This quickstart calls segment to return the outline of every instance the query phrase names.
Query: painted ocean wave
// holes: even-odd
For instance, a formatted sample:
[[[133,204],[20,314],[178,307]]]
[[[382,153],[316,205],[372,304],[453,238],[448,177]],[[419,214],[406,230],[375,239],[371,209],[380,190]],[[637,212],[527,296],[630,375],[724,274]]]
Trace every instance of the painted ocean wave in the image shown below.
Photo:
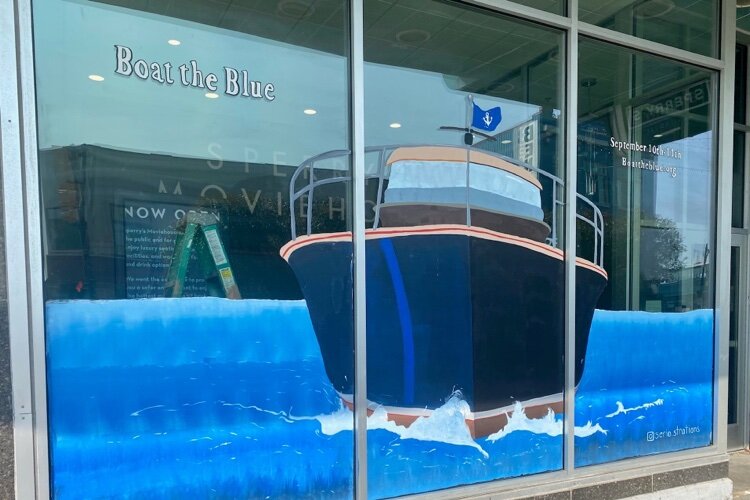
[[[304,301],[230,301],[212,298],[119,301],[51,302],[47,307],[49,413],[53,489],[56,498],[239,498],[351,498],[353,493],[353,416],[328,382]],[[584,374],[576,396],[576,461],[578,466],[648,453],[706,445],[711,439],[711,378],[699,349],[711,349],[711,311],[690,313],[684,319],[596,311]],[[421,418],[407,428],[389,421],[381,408],[368,417],[368,483],[373,499],[560,469],[562,465],[563,416],[550,413],[540,418],[530,418],[517,406],[504,429],[486,438],[473,440],[463,419],[469,407],[456,393],[429,418]],[[675,358],[686,355],[693,369]],[[660,356],[653,351],[654,342],[662,347]]]

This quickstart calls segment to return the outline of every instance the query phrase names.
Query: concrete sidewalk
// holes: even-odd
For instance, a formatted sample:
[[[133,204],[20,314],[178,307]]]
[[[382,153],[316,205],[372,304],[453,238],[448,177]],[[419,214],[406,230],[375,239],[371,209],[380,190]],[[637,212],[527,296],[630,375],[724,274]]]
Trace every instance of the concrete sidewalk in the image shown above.
[[[730,478],[733,482],[733,499],[750,499],[750,452],[745,451],[734,452],[730,454],[729,473]]]

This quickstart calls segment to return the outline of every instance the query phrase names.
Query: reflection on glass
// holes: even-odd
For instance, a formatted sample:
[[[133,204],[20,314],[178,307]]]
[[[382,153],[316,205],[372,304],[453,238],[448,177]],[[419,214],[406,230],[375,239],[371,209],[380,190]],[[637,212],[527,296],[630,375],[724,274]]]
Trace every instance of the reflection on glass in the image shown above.
[[[734,122],[742,124],[747,123],[747,69],[748,47],[745,45],[737,45],[735,57],[735,89]]]
[[[673,0],[627,0],[615,2],[603,2],[599,0],[581,0],[579,4],[579,15],[581,21],[630,35],[708,56],[717,56],[717,16],[720,11],[718,0],[699,0],[688,2],[680,2]]]
[[[739,274],[742,267],[740,263],[740,247],[731,247],[730,280],[729,353],[728,396],[728,403],[727,424],[737,424],[738,402],[739,402],[737,369],[739,349],[738,348],[738,333],[740,309],[742,305],[740,302],[740,283]]]
[[[736,22],[737,28],[746,32],[750,32],[750,6],[738,6],[736,14]]]
[[[412,1],[365,1],[365,119],[368,228],[366,232],[368,399],[374,412],[368,420],[368,484],[370,497],[382,498],[558,469],[562,467],[564,261],[562,251],[563,190],[561,67],[562,35],[555,31],[455,3],[427,0]],[[424,30],[420,43],[397,42],[410,21]]]
[[[734,131],[733,156],[732,196],[732,227],[739,228],[744,227],[745,169],[745,144],[746,138],[745,133],[738,131]]]
[[[576,464],[585,465],[635,456],[706,445],[711,443],[713,319],[713,251],[715,168],[714,147],[715,96],[711,72],[583,38],[580,45],[578,160],[578,192],[590,197],[604,218],[603,259],[609,278],[590,329],[585,372],[577,390],[576,425],[598,424],[602,431],[576,437]],[[578,256],[588,256],[586,243],[594,237],[590,228],[578,221]],[[579,204],[579,213],[590,209]]]
[[[101,2],[34,0],[34,12],[44,250],[52,491],[56,498],[112,497],[249,498],[282,497],[344,498],[353,496],[352,415],[340,398],[353,384],[350,174],[349,155],[319,156],[328,151],[348,151],[348,2],[327,0],[310,3],[265,1],[227,5],[194,1],[171,4],[117,1],[114,7]],[[322,272],[304,260],[308,233],[338,232],[336,266],[312,278],[324,291],[308,298],[309,275]],[[328,324],[309,312],[322,301],[328,301],[342,349],[332,352],[321,349]],[[343,383],[331,376],[333,365],[349,375]],[[303,185],[309,188],[301,197],[289,197]]]

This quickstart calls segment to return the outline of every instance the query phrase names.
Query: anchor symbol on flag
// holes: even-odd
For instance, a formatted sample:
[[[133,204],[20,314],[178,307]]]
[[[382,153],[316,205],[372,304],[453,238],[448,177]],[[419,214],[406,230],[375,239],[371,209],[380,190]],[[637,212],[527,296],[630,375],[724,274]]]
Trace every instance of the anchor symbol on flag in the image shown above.
[[[486,110],[481,109],[478,105],[472,102],[473,109],[471,126],[474,128],[487,131],[494,131],[502,119],[500,107],[496,107]]]

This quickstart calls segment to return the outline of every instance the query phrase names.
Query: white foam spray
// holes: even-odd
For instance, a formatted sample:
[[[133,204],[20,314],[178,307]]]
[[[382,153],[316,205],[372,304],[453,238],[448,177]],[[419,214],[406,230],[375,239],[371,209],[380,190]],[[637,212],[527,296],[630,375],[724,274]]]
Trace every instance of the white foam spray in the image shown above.
[[[471,413],[468,405],[458,393],[451,396],[445,404],[432,412],[429,417],[419,417],[409,427],[401,426],[388,419],[387,411],[382,407],[377,407],[367,419],[367,430],[383,430],[394,433],[402,439],[413,439],[423,441],[441,442],[454,445],[471,447],[477,450],[487,459],[488,453],[472,438],[465,420]],[[551,408],[543,418],[528,418],[520,402],[516,402],[513,412],[508,416],[508,422],[504,428],[486,438],[490,442],[494,442],[514,432],[522,431],[559,437],[563,431],[563,421],[556,419]],[[331,414],[306,417],[287,416],[293,420],[317,420],[321,426],[321,432],[326,435],[333,435],[341,432],[353,430],[353,412],[341,405],[338,410]],[[583,426],[575,427],[575,435],[579,437],[587,437],[597,433],[608,433],[598,424],[593,424],[589,421]]]
[[[543,417],[535,419],[526,417],[524,408],[520,402],[516,402],[513,411],[508,417],[508,421],[505,427],[497,432],[490,435],[487,439],[494,442],[505,437],[514,432],[523,431],[530,432],[536,434],[545,434],[551,436],[560,436],[563,432],[563,421],[556,419],[553,410],[548,408],[547,414]],[[590,421],[582,426],[576,426],[574,430],[575,436],[580,437],[588,437],[598,432],[606,434],[607,430],[603,429],[599,424],[594,424]]]
[[[634,407],[629,408],[625,408],[623,403],[620,401],[616,402],[617,407],[616,411],[606,415],[606,418],[611,418],[620,414],[626,414],[633,411],[637,411],[643,409],[648,409],[656,406],[660,406],[664,404],[664,399],[657,399],[657,400]]]

